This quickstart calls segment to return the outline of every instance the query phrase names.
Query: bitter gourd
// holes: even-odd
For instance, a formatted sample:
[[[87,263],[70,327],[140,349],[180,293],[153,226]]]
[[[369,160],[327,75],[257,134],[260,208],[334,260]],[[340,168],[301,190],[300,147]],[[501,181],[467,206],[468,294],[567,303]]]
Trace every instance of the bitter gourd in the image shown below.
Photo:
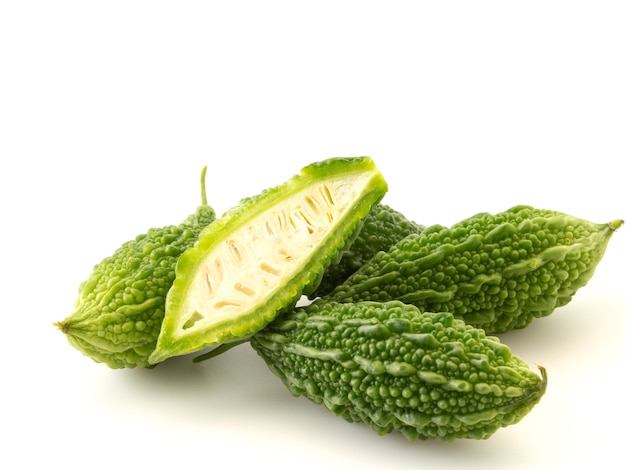
[[[409,235],[385,252],[380,252],[325,298],[330,301],[353,302],[361,300],[385,301],[396,300],[413,304],[424,310],[451,312],[468,323],[496,334],[527,326],[533,319],[549,315],[556,308],[567,304],[578,290],[587,284],[602,259],[612,234],[624,223],[621,219],[604,224],[597,224],[559,212],[525,206],[517,206],[497,214],[480,213],[450,227],[432,226],[421,233]]]
[[[309,300],[329,294],[335,287],[343,282],[379,251],[385,251],[405,237],[413,233],[421,233],[426,227],[410,220],[400,212],[385,204],[376,204],[364,219],[361,228],[356,232],[354,241],[348,244],[349,248],[340,253],[339,259],[328,267],[322,276],[320,284],[313,292],[308,295]]]
[[[167,298],[165,317],[155,350],[149,359],[154,364],[172,356],[192,353],[206,347],[242,340],[253,334],[275,318],[279,311],[296,303],[307,289],[317,285],[317,280],[374,205],[380,201],[387,190],[387,183],[369,156],[349,158],[333,158],[311,164],[285,183],[243,200],[202,232],[196,245],[181,256],[176,267],[176,278]]]
[[[519,422],[539,401],[546,389],[547,375],[542,367],[540,377],[532,371],[526,363],[495,337],[488,337],[483,330],[466,324],[449,313],[423,313],[414,306],[395,301],[386,303],[366,302],[340,304],[317,301],[305,307],[298,307],[284,314],[250,339],[250,344],[295,397],[303,396],[325,407],[350,422],[364,422],[381,435],[397,430],[410,440],[437,438],[446,441],[462,438],[486,439],[499,429]]]
[[[80,285],[74,313],[65,319],[55,324],[66,336],[70,344],[87,356],[112,368],[154,367],[147,360],[155,348],[165,312],[165,298],[175,278],[175,265],[180,255],[195,243],[200,231],[215,220],[215,211],[207,204],[204,183],[206,168],[202,172],[202,203],[195,212],[178,225],[150,229],[145,233],[123,244],[111,255],[95,266],[90,276]]]

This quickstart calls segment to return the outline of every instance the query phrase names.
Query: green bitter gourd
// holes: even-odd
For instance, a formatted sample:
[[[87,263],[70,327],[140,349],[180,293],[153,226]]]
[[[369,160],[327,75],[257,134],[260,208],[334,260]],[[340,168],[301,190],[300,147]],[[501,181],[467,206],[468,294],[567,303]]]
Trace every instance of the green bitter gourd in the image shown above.
[[[200,231],[215,220],[215,211],[207,204],[204,183],[206,168],[202,172],[202,203],[195,212],[178,225],[150,229],[145,233],[121,245],[114,253],[97,264],[88,278],[80,285],[74,313],[62,321],[55,324],[66,336],[70,344],[87,356],[112,368],[154,367],[147,360],[155,348],[165,312],[165,298],[175,278],[175,265],[180,255],[195,243]]]
[[[251,345],[294,396],[303,396],[325,407],[349,422],[364,422],[381,435],[397,430],[410,440],[434,438],[449,441],[460,438],[486,439],[499,429],[519,422],[540,400],[546,389],[547,377],[544,369],[540,367],[541,377],[534,373],[526,363],[495,337],[488,337],[483,330],[466,324],[449,313],[423,313],[414,306],[393,301],[387,303],[365,302],[343,304],[330,302],[314,303],[285,313],[250,339]]]
[[[294,305],[307,290],[317,285],[317,280],[374,205],[380,201],[387,190],[387,184],[370,157],[332,158],[303,167],[300,173],[281,185],[266,190],[260,194],[244,199],[203,231],[196,245],[181,256],[176,267],[176,278],[167,298],[165,317],[155,350],[149,360],[154,363],[176,355],[188,354],[212,346],[240,341],[255,333],[275,318],[280,310]]]
[[[587,284],[603,257],[612,234],[623,225],[622,219],[603,224],[597,224],[559,212],[523,206],[517,206],[498,214],[480,213],[450,227],[432,226],[421,233],[409,235],[385,252],[380,252],[325,298],[330,301],[353,302],[361,300],[385,301],[396,300],[413,304],[424,310],[451,312],[468,323],[496,334],[527,326],[533,319],[549,315],[556,308],[567,304],[578,290]]]
[[[356,271],[379,251],[385,251],[405,237],[413,233],[421,233],[426,227],[410,220],[400,212],[385,204],[376,204],[364,219],[361,227],[355,234],[356,236],[347,249],[341,252],[337,259],[325,271],[317,288],[307,296],[310,300],[327,295],[338,285],[345,281],[348,277]]]

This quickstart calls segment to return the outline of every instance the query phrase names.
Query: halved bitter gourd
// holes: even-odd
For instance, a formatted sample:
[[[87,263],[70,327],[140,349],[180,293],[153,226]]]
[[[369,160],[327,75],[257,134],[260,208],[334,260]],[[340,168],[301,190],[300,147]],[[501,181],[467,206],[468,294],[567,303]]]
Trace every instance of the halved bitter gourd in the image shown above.
[[[196,245],[185,252],[177,263],[176,278],[167,296],[165,317],[155,351],[150,357],[150,362],[155,364],[173,356],[188,354],[212,346],[244,340],[266,326],[284,308],[292,307],[309,288],[313,287],[333,258],[360,225],[372,206],[380,201],[387,190],[387,183],[370,157],[352,157],[348,158],[332,158],[303,167],[300,173],[281,185],[264,191],[256,196],[244,199],[201,233]]]

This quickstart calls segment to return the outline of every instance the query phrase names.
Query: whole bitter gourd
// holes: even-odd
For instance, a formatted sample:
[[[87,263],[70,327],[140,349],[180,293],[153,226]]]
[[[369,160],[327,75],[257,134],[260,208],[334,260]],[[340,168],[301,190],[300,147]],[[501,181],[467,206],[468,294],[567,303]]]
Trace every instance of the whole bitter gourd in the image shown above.
[[[325,298],[330,301],[353,302],[361,300],[383,301],[396,300],[413,304],[423,310],[451,312],[466,322],[492,333],[500,333],[527,326],[533,319],[549,315],[556,308],[567,304],[578,290],[587,284],[602,259],[612,234],[623,225],[623,219],[604,224],[597,224],[559,212],[525,206],[517,206],[497,214],[480,213],[450,227],[433,226],[418,234],[409,235],[385,252],[380,252]]]
[[[167,294],[175,278],[175,265],[181,254],[195,243],[200,232],[215,220],[215,212],[206,202],[204,183],[206,168],[202,172],[202,203],[197,210],[180,224],[150,229],[145,233],[121,245],[111,256],[104,259],[94,267],[90,276],[80,285],[74,313],[62,321],[55,324],[66,336],[70,344],[96,362],[103,363],[112,368],[154,367],[147,360],[155,348],[165,312],[165,302]]]
[[[381,435],[397,430],[410,440],[435,438],[446,441],[462,438],[486,439],[499,429],[519,422],[539,401],[546,389],[547,377],[544,369],[540,367],[541,377],[531,371],[528,365],[495,337],[488,337],[483,330],[466,324],[449,313],[423,313],[414,306],[395,301],[386,303],[367,302],[351,303],[315,303],[288,311],[250,339],[251,345],[294,396],[303,396],[325,407],[349,422],[364,422]]]
[[[361,228],[356,232],[354,241],[346,244],[350,246],[340,253],[340,258],[326,269],[318,287],[307,296],[310,300],[329,294],[335,287],[343,282],[356,271],[379,251],[385,251],[405,237],[413,233],[421,233],[426,227],[408,219],[405,215],[385,204],[376,204],[364,219]]]

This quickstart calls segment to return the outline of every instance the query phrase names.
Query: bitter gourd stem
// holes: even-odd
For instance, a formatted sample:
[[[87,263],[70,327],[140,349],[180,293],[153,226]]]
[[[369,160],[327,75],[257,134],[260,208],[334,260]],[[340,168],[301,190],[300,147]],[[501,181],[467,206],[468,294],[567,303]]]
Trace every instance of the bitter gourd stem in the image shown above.
[[[67,321],[61,321],[53,323],[53,326],[57,327],[59,330],[65,334],[67,334],[68,333],[69,325]]]
[[[624,221],[625,220],[617,219],[608,223],[609,228],[613,231],[615,231],[624,225]]]
[[[204,361],[215,357],[241,344],[245,343],[249,341],[249,338],[244,340],[238,341],[230,343],[225,343],[218,346],[208,352],[198,356],[192,359],[192,362],[196,363]]]
[[[207,205],[206,191],[205,184],[205,177],[207,169],[207,165],[206,167],[205,165],[201,173],[201,193],[202,205]]]

